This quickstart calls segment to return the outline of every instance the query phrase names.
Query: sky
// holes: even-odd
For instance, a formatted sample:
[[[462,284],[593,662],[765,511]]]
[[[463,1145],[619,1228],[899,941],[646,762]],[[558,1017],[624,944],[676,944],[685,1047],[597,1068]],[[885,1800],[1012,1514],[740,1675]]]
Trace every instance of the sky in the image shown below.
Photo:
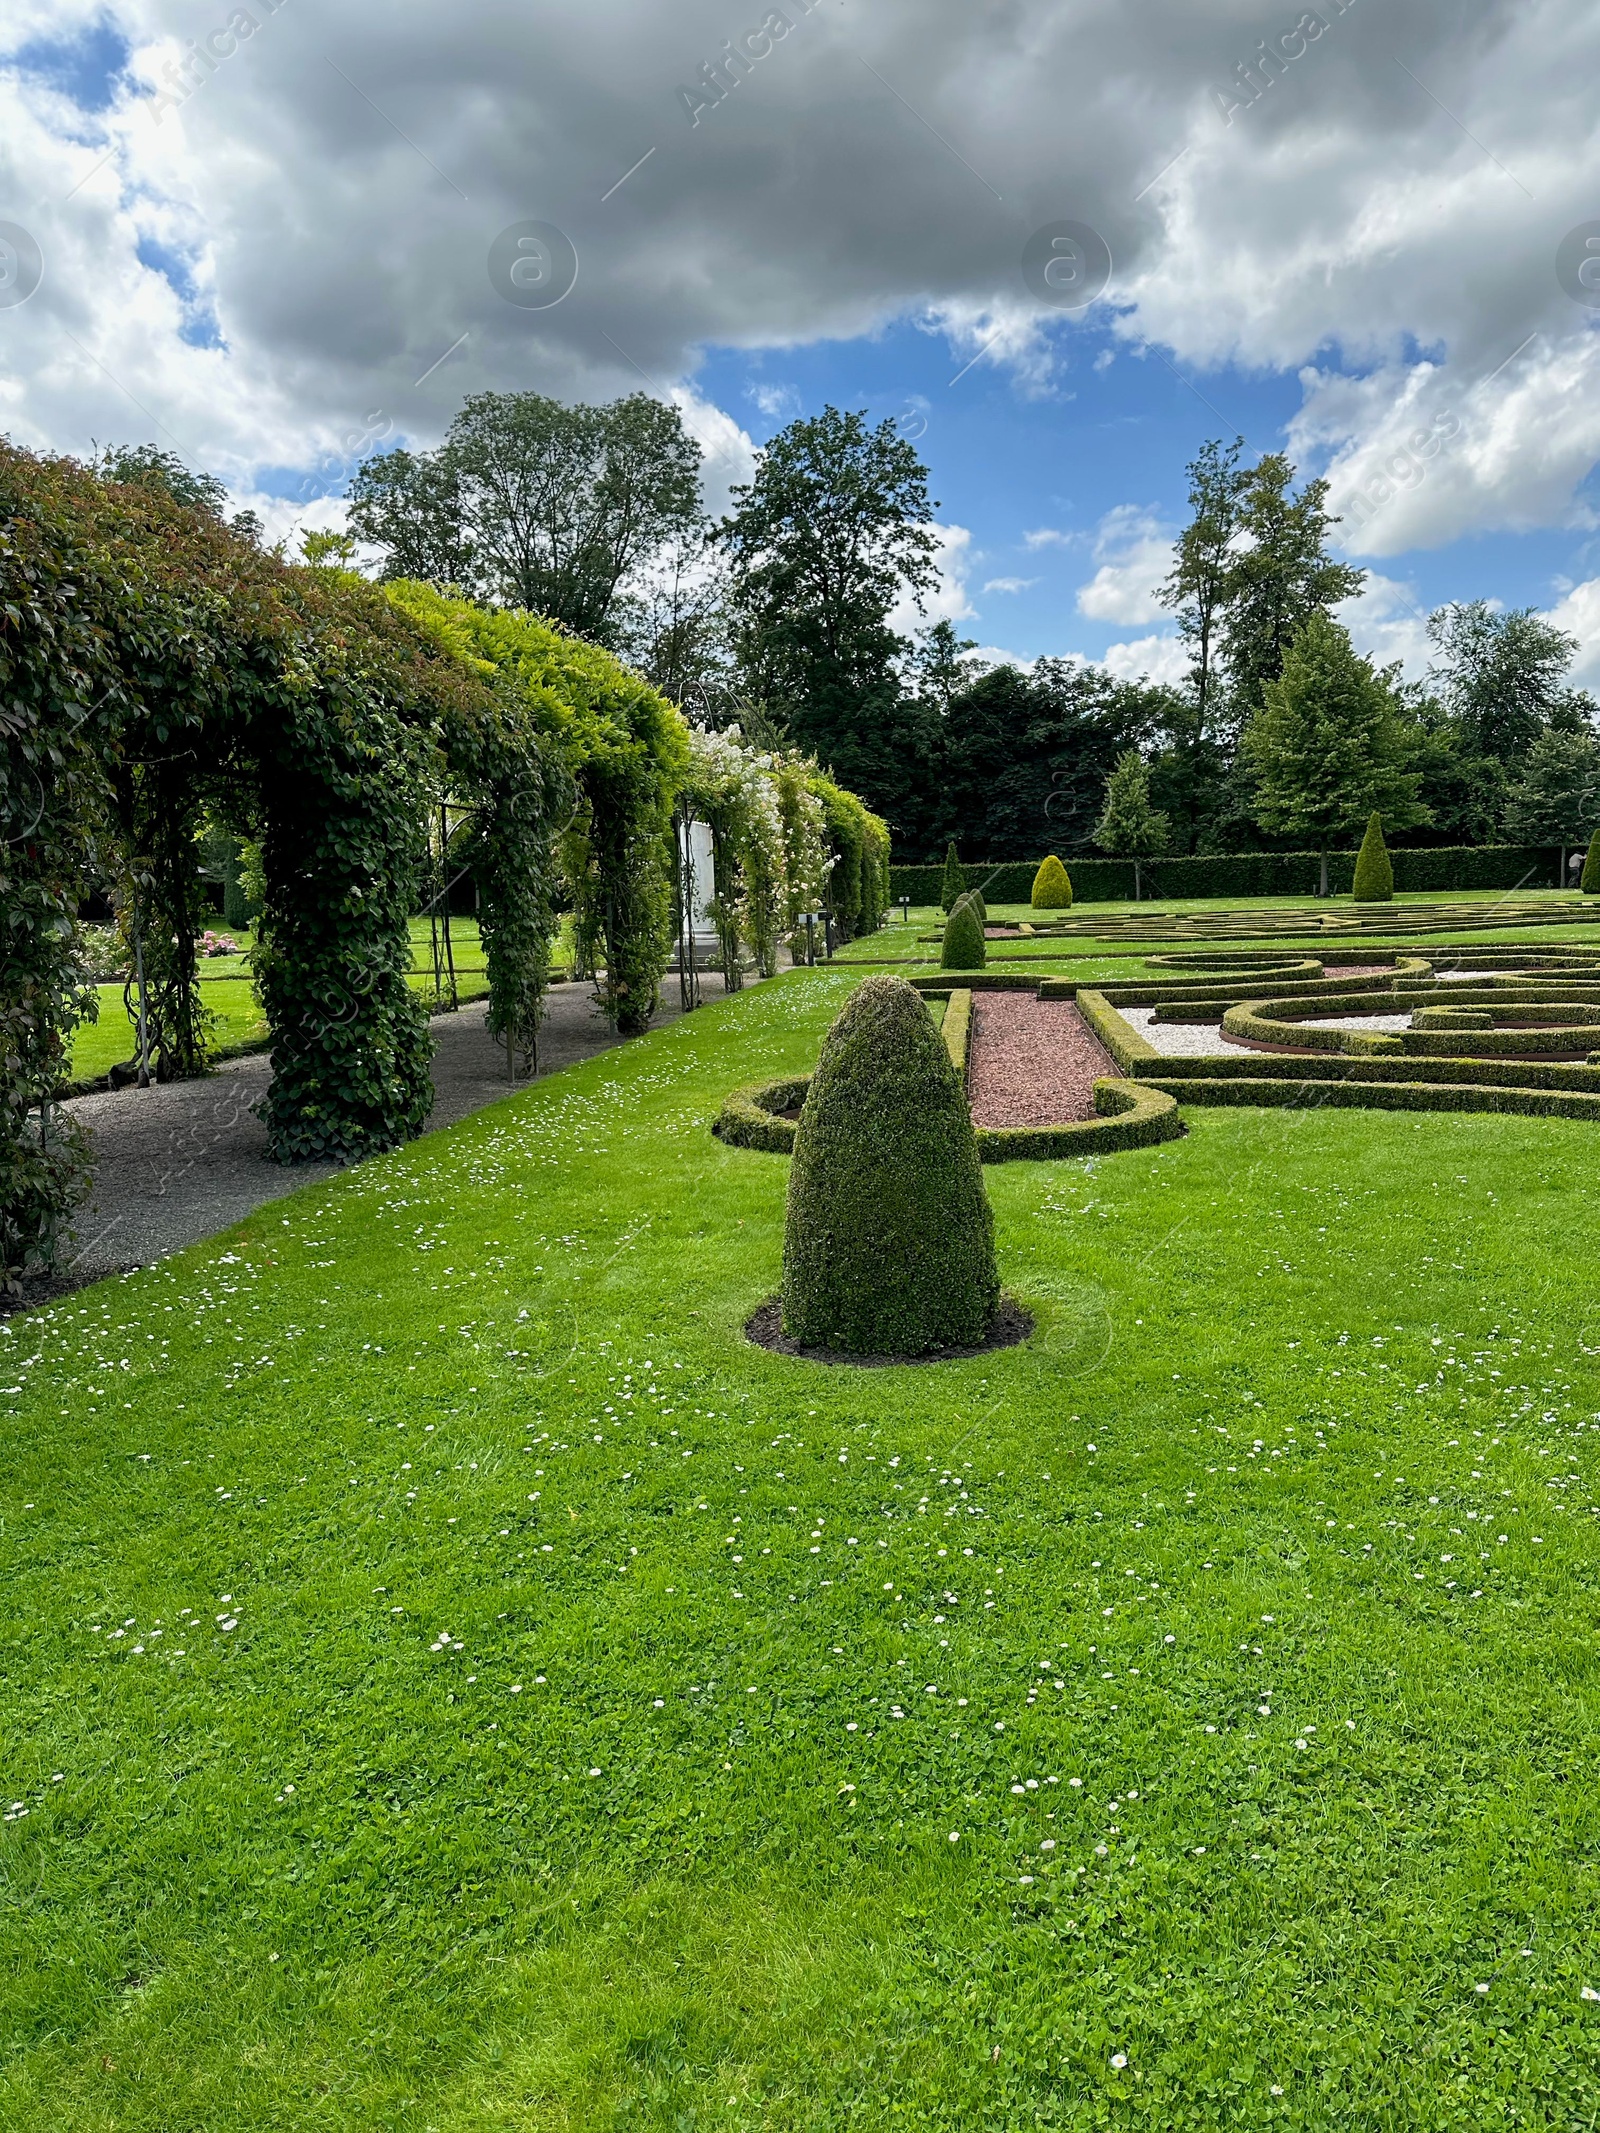
[[[1209,437],[1235,437],[1329,479],[1342,551],[1370,575],[1344,616],[1361,648],[1422,675],[1430,608],[1477,596],[1546,613],[1580,640],[1574,678],[1600,691],[1600,110],[1600,9],[1571,0],[1464,6],[1436,0],[1327,0],[1311,11],[1211,0],[882,0],[708,0],[354,5],[303,0],[11,0],[0,36],[0,430],[31,449],[86,455],[99,444],[153,441],[218,474],[278,539],[341,522],[348,474],[374,450],[436,443],[467,392],[525,389],[598,402],[640,389],[675,402],[704,451],[706,503],[718,512],[776,429],[831,402],[895,422],[929,465],[942,579],[928,606],[995,657],[1069,656],[1176,680],[1185,660],[1156,593],[1185,510],[1186,464]]]

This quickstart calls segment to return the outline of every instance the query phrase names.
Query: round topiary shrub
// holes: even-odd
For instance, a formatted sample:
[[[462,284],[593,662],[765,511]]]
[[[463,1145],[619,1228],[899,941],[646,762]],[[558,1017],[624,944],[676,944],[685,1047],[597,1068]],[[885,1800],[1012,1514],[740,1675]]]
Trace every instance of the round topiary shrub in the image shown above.
[[[914,1355],[983,1342],[1000,1303],[992,1214],[983,1186],[976,1139],[963,1087],[921,997],[906,981],[887,975],[870,978],[854,993],[825,1038],[796,1131],[785,1231],[782,1312],[784,1334],[807,1346],[865,1355]]]
[[[1371,815],[1356,861],[1353,886],[1353,899],[1358,902],[1384,902],[1394,900],[1393,866],[1384,840],[1379,813],[1374,811]]]
[[[1058,856],[1051,854],[1040,864],[1034,880],[1031,895],[1032,908],[1040,910],[1057,910],[1071,908],[1073,901],[1073,890],[1067,870]]]
[[[958,901],[946,922],[941,949],[941,968],[949,970],[969,971],[983,968],[986,961],[986,939],[978,901],[969,894]]]
[[[1580,877],[1580,891],[1586,895],[1600,894],[1600,829],[1597,829],[1591,838]]]

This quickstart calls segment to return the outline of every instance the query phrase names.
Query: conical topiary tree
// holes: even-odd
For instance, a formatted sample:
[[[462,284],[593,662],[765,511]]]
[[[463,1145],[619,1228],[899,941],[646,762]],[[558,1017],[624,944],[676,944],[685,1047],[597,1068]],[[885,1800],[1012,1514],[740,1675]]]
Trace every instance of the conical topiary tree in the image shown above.
[[[1587,895],[1600,894],[1600,829],[1597,829],[1590,840],[1580,878],[1580,891]]]
[[[984,1338],[1000,1301],[992,1222],[965,1092],[922,997],[901,978],[871,977],[854,993],[826,1035],[798,1125],[788,1193],[783,1276],[783,1331],[804,1344],[862,1355],[913,1354],[977,1344]]]
[[[945,925],[941,953],[941,968],[948,970],[972,971],[984,968],[986,960],[986,939],[978,901],[970,894],[959,899]]]
[[[1380,902],[1394,900],[1394,880],[1392,863],[1384,840],[1380,815],[1375,811],[1371,814],[1356,861],[1352,896],[1356,902]]]
[[[948,845],[945,859],[940,903],[943,911],[948,914],[967,889],[966,873],[958,857],[955,843],[953,839]]]
[[[1070,908],[1073,901],[1073,890],[1067,870],[1058,856],[1052,854],[1043,861],[1036,872],[1031,895],[1032,908],[1040,910],[1057,910]]]

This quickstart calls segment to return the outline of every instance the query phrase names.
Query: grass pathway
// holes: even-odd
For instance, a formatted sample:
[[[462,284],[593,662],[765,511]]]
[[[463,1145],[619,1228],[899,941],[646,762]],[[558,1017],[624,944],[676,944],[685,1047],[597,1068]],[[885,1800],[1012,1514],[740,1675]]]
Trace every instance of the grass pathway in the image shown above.
[[[1590,1131],[1531,1119],[1198,1110],[1186,1139],[1152,1152],[987,1171],[1005,1277],[1038,1311],[1031,1344],[961,1364],[856,1376],[754,1351],[739,1327],[777,1278],[787,1164],[716,1144],[705,1128],[730,1085],[808,1067],[850,972],[790,975],[549,1080],[399,1154],[272,1205],[225,1238],[0,1330],[0,1562],[7,1644],[0,1684],[0,2122],[17,2133],[628,2128],[1577,2128],[1600,2112],[1600,1830],[1595,1809],[1598,1375]]]

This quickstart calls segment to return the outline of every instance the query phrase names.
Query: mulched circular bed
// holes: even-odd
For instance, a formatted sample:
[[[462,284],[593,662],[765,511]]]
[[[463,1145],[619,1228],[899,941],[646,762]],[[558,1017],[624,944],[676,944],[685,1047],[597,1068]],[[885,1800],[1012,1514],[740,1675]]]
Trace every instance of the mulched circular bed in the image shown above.
[[[913,1355],[860,1355],[847,1352],[803,1346],[783,1334],[781,1300],[773,1298],[756,1310],[745,1324],[746,1335],[753,1343],[773,1352],[831,1365],[848,1365],[867,1368],[911,1366],[967,1359],[1020,1344],[1030,1336],[1035,1326],[1032,1315],[1016,1303],[1003,1298],[985,1341],[975,1346],[942,1349]]]

